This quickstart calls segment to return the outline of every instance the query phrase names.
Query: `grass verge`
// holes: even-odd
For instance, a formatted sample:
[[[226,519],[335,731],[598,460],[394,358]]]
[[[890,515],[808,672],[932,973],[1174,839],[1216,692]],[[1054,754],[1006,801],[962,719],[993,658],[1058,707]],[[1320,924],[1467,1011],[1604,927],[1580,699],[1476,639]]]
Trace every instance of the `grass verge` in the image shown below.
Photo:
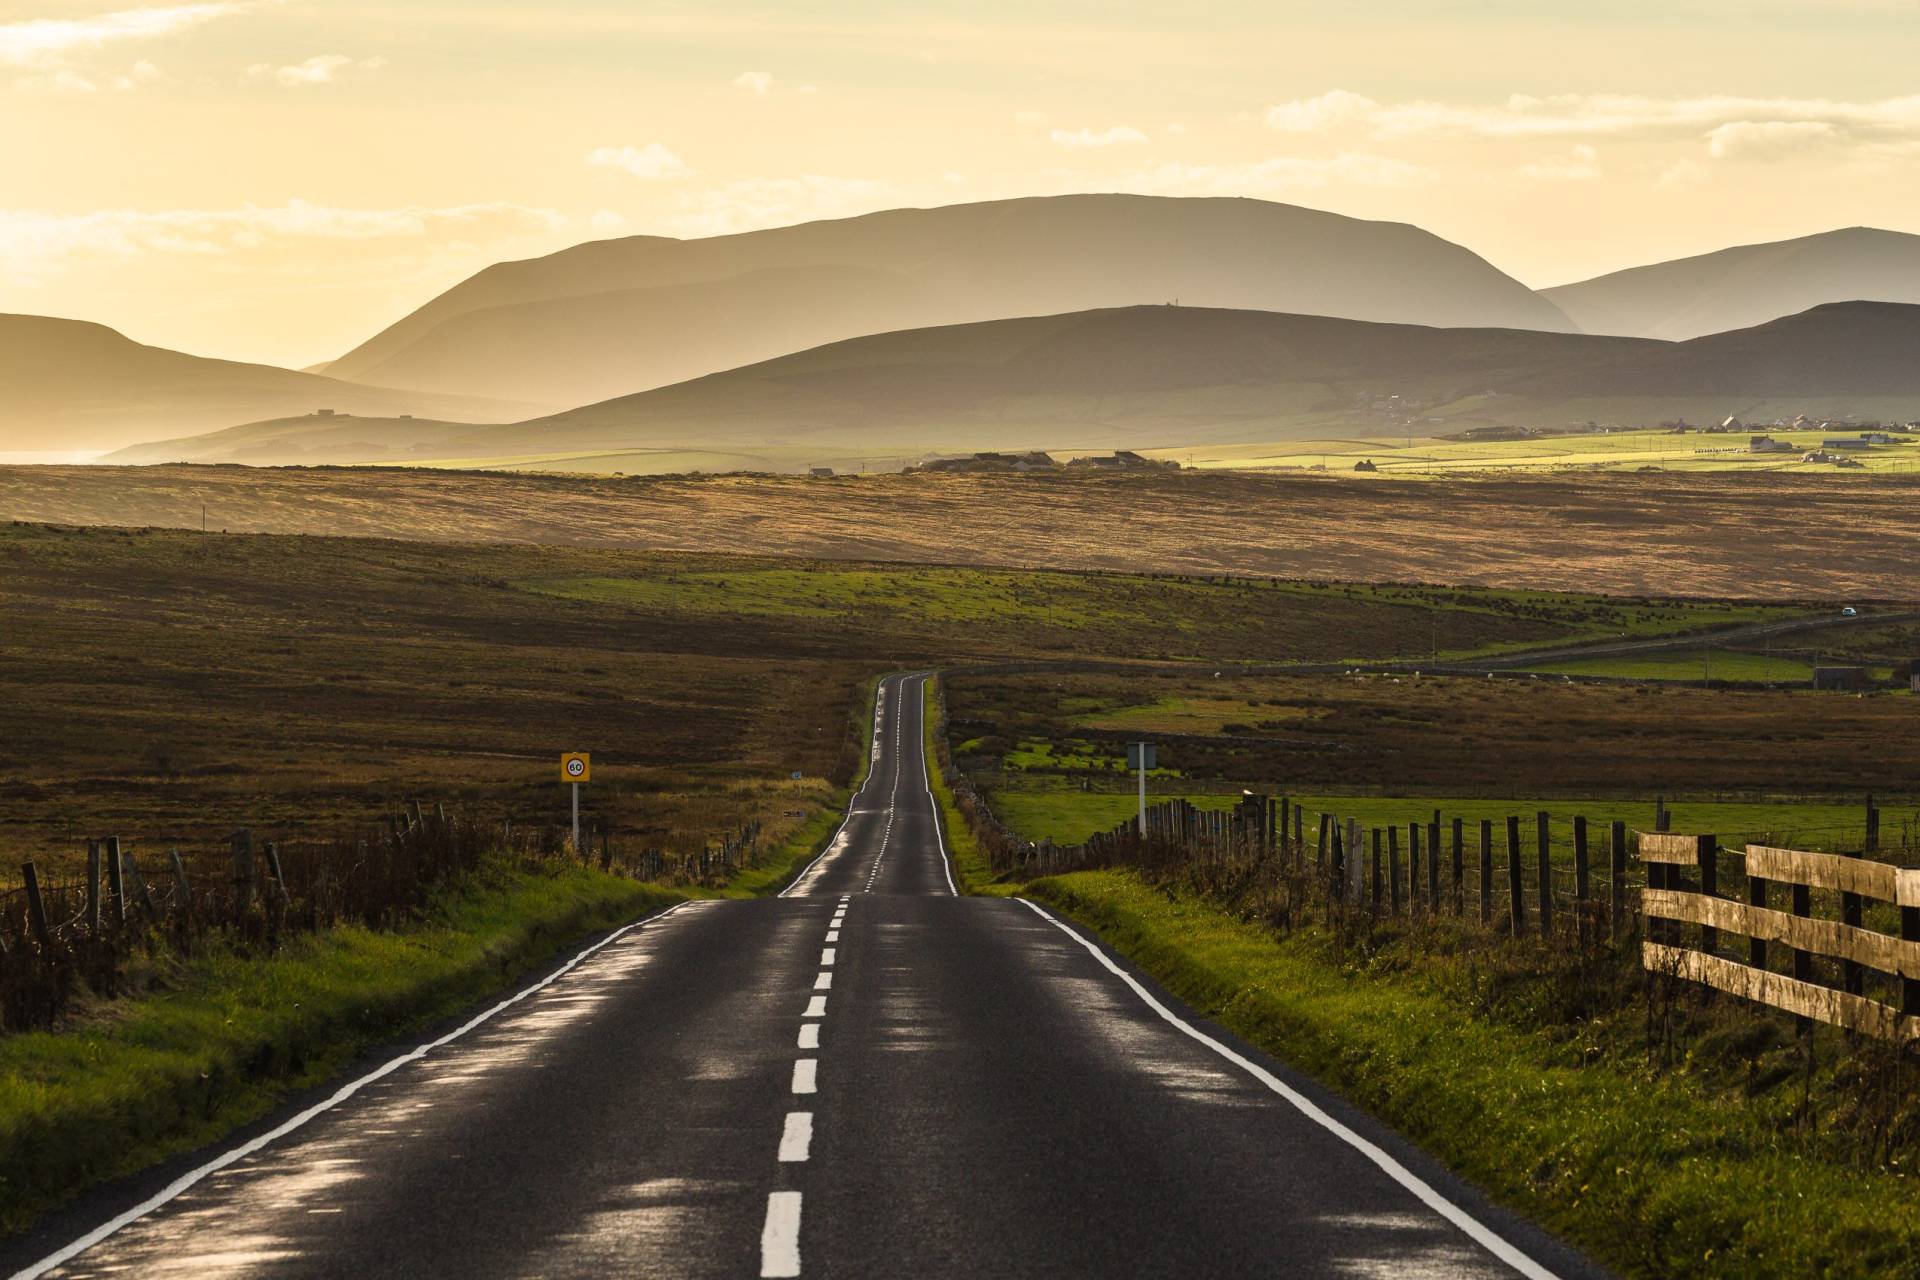
[[[941,825],[943,839],[961,890],[968,894],[1011,892],[1008,887],[995,885],[995,876],[970,825],[956,805],[952,791],[946,779],[937,720],[940,695],[936,676],[922,684],[924,748],[929,787],[935,799],[936,819]]]
[[[1543,1035],[1476,1019],[1411,977],[1351,973],[1318,956],[1305,938],[1283,939],[1191,899],[1154,889],[1128,873],[1100,871],[1043,879],[1025,891],[1078,920],[1205,1015],[1320,1079],[1507,1203],[1628,1274],[1670,1277],[1912,1276],[1920,1245],[1912,1177],[1844,1168],[1805,1159],[1742,1108],[1714,1104],[1676,1078],[1588,1064]]]
[[[267,1113],[288,1094],[334,1076],[367,1049],[447,1017],[505,986],[570,942],[684,898],[679,892],[570,865],[534,871],[496,866],[438,894],[410,927],[387,932],[349,926],[295,938],[271,957],[247,956],[220,948],[167,964],[167,990],[105,1004],[74,1028],[0,1039],[0,1232],[11,1233],[90,1183],[133,1172],[218,1137]]]

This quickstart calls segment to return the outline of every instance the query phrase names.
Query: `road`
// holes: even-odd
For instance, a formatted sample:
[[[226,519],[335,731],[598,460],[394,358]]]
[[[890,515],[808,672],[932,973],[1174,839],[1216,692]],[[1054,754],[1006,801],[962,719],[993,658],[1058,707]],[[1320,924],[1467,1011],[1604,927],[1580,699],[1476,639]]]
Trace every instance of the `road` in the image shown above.
[[[1590,1277],[1604,1273],[1537,1229],[1494,1208],[1394,1135],[1267,1057],[1208,1026],[1076,929],[1029,902],[955,895],[925,774],[919,675],[882,683],[871,773],[830,846],[780,899],[691,902],[606,937],[512,997],[236,1140],[132,1186],[104,1190],[15,1249],[18,1274],[337,1277],[720,1276]]]

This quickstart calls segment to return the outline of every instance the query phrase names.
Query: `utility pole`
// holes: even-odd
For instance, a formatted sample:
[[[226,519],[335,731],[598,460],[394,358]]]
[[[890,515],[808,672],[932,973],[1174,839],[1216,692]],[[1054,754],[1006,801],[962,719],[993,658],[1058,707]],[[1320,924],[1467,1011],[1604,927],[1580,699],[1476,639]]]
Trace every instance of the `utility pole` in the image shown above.
[[[1157,764],[1155,744],[1144,742],[1128,743],[1128,763],[1137,769],[1138,800],[1137,819],[1137,831],[1143,839],[1147,832],[1146,814],[1146,784],[1147,772]]]

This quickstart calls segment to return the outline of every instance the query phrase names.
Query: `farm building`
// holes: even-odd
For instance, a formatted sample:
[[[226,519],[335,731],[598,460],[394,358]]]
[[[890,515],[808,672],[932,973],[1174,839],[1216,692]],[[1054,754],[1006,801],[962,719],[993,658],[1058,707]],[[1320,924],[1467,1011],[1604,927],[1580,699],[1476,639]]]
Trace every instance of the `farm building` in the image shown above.
[[[1820,448],[1826,451],[1853,450],[1863,450],[1870,447],[1869,441],[1863,438],[1855,437],[1836,437],[1823,439]]]
[[[1768,435],[1755,435],[1750,438],[1749,447],[1749,453],[1769,453],[1792,452],[1795,447],[1791,442],[1775,439]]]
[[[1813,671],[1813,688],[1821,690],[1840,690],[1844,691],[1863,690],[1869,687],[1868,669],[1858,666],[1816,666]]]

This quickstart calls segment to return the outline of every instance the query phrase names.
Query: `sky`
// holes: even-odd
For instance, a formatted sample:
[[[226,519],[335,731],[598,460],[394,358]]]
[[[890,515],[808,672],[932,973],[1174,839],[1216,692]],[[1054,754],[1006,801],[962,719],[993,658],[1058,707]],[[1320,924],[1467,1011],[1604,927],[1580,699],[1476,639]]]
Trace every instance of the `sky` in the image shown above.
[[[1862,224],[1920,233],[1920,5],[1911,0],[1269,0],[1214,4],[1145,0],[959,0],[664,4],[635,0],[217,0],[129,7],[75,0],[0,0],[0,310],[95,319],[142,341],[208,355],[300,366],[336,356],[484,265],[617,235],[705,236],[884,208],[1083,191],[1252,196],[1421,225],[1538,288],[1674,256]]]

